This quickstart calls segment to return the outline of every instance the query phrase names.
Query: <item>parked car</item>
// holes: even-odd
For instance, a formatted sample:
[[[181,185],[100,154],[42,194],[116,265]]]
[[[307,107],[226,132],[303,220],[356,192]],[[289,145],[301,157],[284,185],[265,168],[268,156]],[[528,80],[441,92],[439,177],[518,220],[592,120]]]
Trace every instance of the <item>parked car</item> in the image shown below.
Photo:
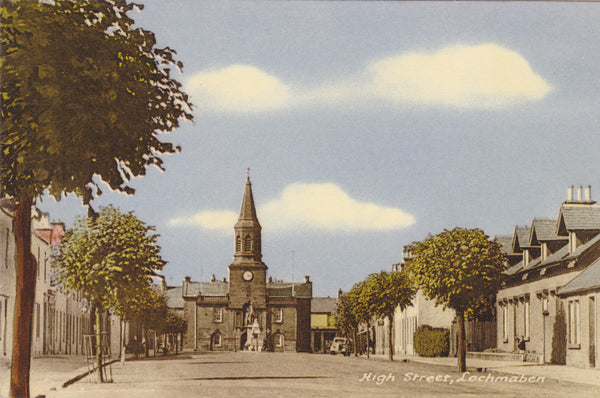
[[[346,356],[350,354],[351,349],[350,347],[350,343],[349,339],[341,337],[335,337],[332,343],[330,348],[330,352],[331,354],[335,354],[340,353]]]

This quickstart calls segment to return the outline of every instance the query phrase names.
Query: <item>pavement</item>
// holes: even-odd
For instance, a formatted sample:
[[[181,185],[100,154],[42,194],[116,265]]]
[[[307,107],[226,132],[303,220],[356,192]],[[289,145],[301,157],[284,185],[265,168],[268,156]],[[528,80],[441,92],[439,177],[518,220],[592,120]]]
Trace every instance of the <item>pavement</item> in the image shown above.
[[[46,356],[32,359],[31,365],[30,388],[32,397],[41,397],[58,390],[82,379],[89,373],[88,365],[84,357],[75,355],[69,356],[64,355],[60,356]],[[559,365],[527,363],[516,361],[507,361],[476,359],[467,359],[467,370],[472,373],[483,372],[497,372],[518,375],[545,377],[549,379],[600,386],[600,370],[594,369],[583,369]],[[407,357],[395,356],[394,361],[423,363],[456,369],[458,360],[454,357],[439,358]],[[2,358],[0,365],[0,398],[8,397],[10,381],[10,362]],[[369,360],[378,361],[387,361],[387,355],[371,355]],[[361,357],[366,360],[366,356]]]

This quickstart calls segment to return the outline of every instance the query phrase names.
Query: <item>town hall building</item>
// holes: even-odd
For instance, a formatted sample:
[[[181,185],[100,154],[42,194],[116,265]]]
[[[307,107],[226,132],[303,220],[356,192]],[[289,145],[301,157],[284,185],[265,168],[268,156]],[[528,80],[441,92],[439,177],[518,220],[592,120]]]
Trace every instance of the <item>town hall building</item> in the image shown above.
[[[276,281],[267,276],[268,267],[262,260],[262,250],[261,227],[257,215],[249,175],[246,181],[239,218],[234,227],[234,251],[233,262],[228,268],[229,278],[218,282],[214,276],[210,282],[195,282],[186,276],[181,288],[184,315],[188,326],[184,341],[185,348],[220,351],[236,351],[240,350],[257,351],[267,350],[274,351],[310,351],[312,283],[307,275],[302,283],[288,283]]]

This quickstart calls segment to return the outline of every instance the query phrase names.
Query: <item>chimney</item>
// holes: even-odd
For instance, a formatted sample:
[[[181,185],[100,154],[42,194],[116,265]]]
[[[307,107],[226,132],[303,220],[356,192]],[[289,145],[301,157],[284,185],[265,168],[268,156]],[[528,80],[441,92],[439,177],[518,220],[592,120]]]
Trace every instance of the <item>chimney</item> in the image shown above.
[[[182,289],[183,290],[182,294],[183,296],[187,296],[188,294],[188,287],[191,280],[191,278],[190,276],[186,276],[184,279]]]
[[[304,283],[310,283],[310,279],[309,275],[306,275],[304,278]]]
[[[591,185],[588,185],[585,190],[585,201],[588,202],[592,202],[591,197]]]
[[[215,274],[212,274],[210,282],[212,283],[216,282],[216,278]]]
[[[343,292],[341,288],[338,290],[337,296],[338,300],[340,299],[343,294]]]
[[[269,276],[268,278],[268,282],[269,284],[273,283],[273,279],[272,276]]]
[[[577,202],[581,203],[582,201],[582,186],[579,186],[577,190]]]
[[[224,277],[222,282],[225,283],[227,283],[227,279],[228,278]]]
[[[567,192],[567,202],[573,202],[573,192],[574,186],[572,185],[568,187]]]

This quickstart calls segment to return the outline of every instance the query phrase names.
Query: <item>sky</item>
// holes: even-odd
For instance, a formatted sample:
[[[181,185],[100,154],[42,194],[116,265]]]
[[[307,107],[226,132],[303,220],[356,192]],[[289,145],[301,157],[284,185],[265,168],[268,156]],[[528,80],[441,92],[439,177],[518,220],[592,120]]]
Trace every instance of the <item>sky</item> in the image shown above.
[[[141,1],[145,9],[131,14],[137,25],[155,33],[159,47],[173,47],[184,66],[182,74],[175,74],[194,104],[194,121],[160,138],[182,146],[181,153],[165,157],[165,173],[154,169],[131,183],[137,194],[128,196],[107,191],[93,203],[97,207],[112,204],[157,228],[168,285],[179,285],[187,274],[195,280],[223,279],[233,258],[233,227],[239,212],[248,167],[259,219],[262,225],[263,259],[272,278],[297,282],[310,275],[314,296],[335,296],[340,288],[346,291],[372,273],[387,270],[402,260],[402,246],[454,227],[481,228],[488,236],[512,235],[515,225],[530,225],[534,217],[556,217],[570,185],[592,185],[592,199],[600,198],[599,150],[600,141],[600,3],[511,2],[276,1]],[[57,203],[47,197],[37,204],[55,220],[70,225],[76,216],[85,214],[79,199],[71,195]]]

